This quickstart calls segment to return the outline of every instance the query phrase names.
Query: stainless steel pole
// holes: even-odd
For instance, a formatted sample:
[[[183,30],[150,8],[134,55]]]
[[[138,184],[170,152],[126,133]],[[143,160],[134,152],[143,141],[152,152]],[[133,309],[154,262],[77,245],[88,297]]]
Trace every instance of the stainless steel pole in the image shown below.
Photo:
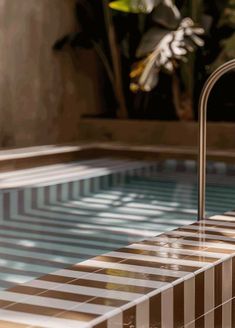
[[[198,176],[198,220],[201,220],[205,218],[205,201],[206,179],[206,132],[207,110],[208,100],[212,89],[217,81],[225,74],[231,70],[235,69],[235,58],[234,60],[229,61],[221,66],[213,73],[211,75],[206,82],[204,86],[200,97],[199,106],[199,150],[198,159],[199,157],[198,164],[199,169]]]

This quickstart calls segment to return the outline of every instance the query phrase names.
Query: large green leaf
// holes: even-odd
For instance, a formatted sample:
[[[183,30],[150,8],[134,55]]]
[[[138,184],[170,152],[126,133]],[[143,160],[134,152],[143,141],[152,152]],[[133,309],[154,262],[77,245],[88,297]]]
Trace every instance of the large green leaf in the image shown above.
[[[145,14],[152,12],[153,9],[160,4],[162,0],[117,0],[116,1],[112,1],[109,5],[112,9],[128,13],[147,13]]]

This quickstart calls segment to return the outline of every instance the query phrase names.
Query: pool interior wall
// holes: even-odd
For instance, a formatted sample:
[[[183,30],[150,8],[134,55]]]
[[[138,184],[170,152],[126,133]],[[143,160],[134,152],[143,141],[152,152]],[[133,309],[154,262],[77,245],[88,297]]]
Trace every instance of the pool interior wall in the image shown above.
[[[197,205],[196,163],[192,161],[181,161],[169,160],[164,162],[144,163],[138,168],[120,172],[103,174],[98,177],[93,177],[72,181],[34,187],[14,188],[1,191],[0,257],[0,289],[6,289],[16,284],[25,282],[43,275],[68,266],[146,238],[155,236],[169,230],[191,223],[196,220]],[[233,209],[235,189],[235,166],[221,163],[208,163],[207,210],[208,215],[217,214]]]

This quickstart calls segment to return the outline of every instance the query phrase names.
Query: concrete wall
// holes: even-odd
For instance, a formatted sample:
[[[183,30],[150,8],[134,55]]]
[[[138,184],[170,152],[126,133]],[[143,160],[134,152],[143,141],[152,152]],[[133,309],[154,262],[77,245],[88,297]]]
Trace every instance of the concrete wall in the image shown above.
[[[81,140],[92,142],[119,142],[124,144],[139,145],[169,146],[184,147],[196,147],[198,144],[198,124],[195,122],[183,122],[151,121],[144,121],[112,120],[93,120],[82,120],[79,130],[79,139]],[[207,125],[207,145],[209,149],[226,150],[235,149],[235,124],[222,122],[220,123],[215,123],[209,122]]]
[[[0,0],[0,147],[17,147],[73,141],[77,139],[79,117],[81,113],[97,112],[101,111],[102,103],[99,93],[99,72],[96,57],[92,51],[79,52],[76,71],[69,52],[54,54],[51,48],[56,39],[66,33],[74,30],[75,26],[73,14],[74,0]]]

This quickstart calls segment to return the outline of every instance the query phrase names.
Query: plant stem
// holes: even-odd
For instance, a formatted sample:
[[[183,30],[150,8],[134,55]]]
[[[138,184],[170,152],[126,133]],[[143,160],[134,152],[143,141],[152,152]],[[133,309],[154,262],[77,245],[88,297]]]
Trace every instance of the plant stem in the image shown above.
[[[108,0],[103,0],[103,8],[106,26],[108,37],[111,54],[113,66],[114,74],[114,78],[115,92],[117,99],[119,103],[119,109],[116,115],[120,118],[127,118],[128,116],[128,111],[127,113],[125,98],[123,90],[123,86],[121,68],[121,63],[120,54],[119,50],[117,46],[115,31],[113,22],[111,14],[108,5]]]
[[[107,74],[110,81],[113,86],[114,89],[115,87],[115,80],[113,72],[111,67],[105,54],[104,53],[102,48],[97,42],[93,41],[93,44],[94,48],[102,63],[103,64]]]

